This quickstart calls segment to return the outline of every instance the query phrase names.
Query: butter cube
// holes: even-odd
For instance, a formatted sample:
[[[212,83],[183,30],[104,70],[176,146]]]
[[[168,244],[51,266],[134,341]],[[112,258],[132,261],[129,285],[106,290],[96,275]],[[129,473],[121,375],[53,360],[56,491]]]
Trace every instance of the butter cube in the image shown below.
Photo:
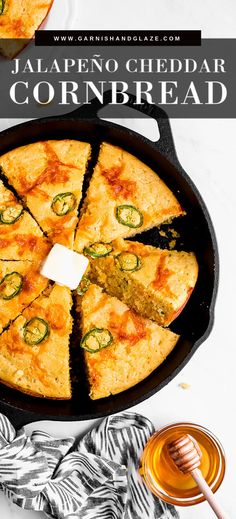
[[[40,272],[43,276],[48,278],[53,281],[61,285],[64,285],[71,289],[76,289],[80,282],[89,264],[89,260],[83,255],[75,252],[60,244],[55,244],[52,248],[43,264]]]

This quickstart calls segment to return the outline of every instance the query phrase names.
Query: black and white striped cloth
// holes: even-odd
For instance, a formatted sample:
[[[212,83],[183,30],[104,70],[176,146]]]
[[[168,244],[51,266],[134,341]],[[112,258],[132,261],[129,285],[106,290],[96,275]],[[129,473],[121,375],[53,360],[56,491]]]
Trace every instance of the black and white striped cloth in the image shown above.
[[[145,444],[154,431],[152,423],[143,416],[133,413],[124,412],[107,418],[92,430],[76,445],[74,438],[57,439],[42,431],[36,431],[28,438],[23,429],[16,432],[7,417],[0,413],[0,488],[7,497],[22,508],[43,511],[49,518],[69,519],[171,519],[180,517],[173,507],[164,503],[152,495],[143,482],[138,470],[140,457]]]

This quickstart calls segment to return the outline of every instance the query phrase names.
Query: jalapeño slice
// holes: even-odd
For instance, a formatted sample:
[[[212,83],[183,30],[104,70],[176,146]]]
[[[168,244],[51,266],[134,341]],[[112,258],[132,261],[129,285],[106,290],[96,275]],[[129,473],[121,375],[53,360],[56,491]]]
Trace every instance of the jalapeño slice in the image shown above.
[[[83,276],[76,290],[78,295],[82,295],[88,290],[90,283],[90,279],[85,276]]]
[[[16,272],[12,272],[4,276],[0,283],[0,298],[1,298],[5,300],[10,300],[16,296],[20,291],[22,289],[23,283],[23,277],[20,273]]]
[[[118,255],[117,255],[115,259],[117,264],[120,269],[120,270],[125,271],[133,272],[139,270],[141,267],[141,261],[140,257],[132,253],[128,252],[123,252]]]
[[[29,345],[36,345],[40,343],[48,337],[50,332],[49,331],[49,326],[48,322],[43,319],[39,317],[33,317],[33,318],[26,322],[23,329],[23,337],[25,342]]]
[[[107,256],[113,249],[111,245],[109,244],[104,243],[100,242],[101,243],[95,243],[84,249],[84,253],[87,255],[92,257],[93,258],[97,258]]]
[[[108,329],[100,328],[93,328],[93,329],[86,333],[82,339],[80,343],[80,346],[87,351],[91,353],[94,353],[99,351],[109,346],[113,341],[113,337],[109,330]]]
[[[11,205],[1,208],[0,211],[0,222],[4,224],[12,224],[16,222],[21,216],[23,212],[23,206],[20,204],[13,204],[15,205]]]
[[[0,0],[0,15],[3,14],[4,8],[5,0]]]
[[[60,216],[64,216],[65,215],[74,209],[76,205],[76,198],[74,194],[70,192],[65,192],[67,193],[61,193],[57,195],[54,197],[51,205],[52,209],[56,215]]]
[[[121,205],[116,208],[116,217],[119,223],[123,225],[127,226],[131,228],[138,228],[142,226],[143,222],[143,216],[141,212],[135,207],[131,205]]]

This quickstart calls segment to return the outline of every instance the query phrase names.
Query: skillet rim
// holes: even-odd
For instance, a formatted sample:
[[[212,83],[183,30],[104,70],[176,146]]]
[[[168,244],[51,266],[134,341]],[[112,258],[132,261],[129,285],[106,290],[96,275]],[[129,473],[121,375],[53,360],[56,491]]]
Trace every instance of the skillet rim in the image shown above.
[[[12,418],[13,422],[21,425],[26,423],[44,420],[63,421],[82,421],[100,418],[123,411],[141,403],[155,394],[177,376],[190,360],[199,347],[209,336],[212,330],[214,322],[214,312],[218,289],[219,279],[219,255],[216,235],[210,215],[206,205],[198,189],[190,177],[183,168],[180,163],[177,156],[174,144],[171,129],[170,134],[171,139],[169,153],[165,154],[161,153],[158,148],[158,141],[155,143],[131,129],[128,129],[110,121],[101,120],[97,117],[80,117],[79,109],[61,116],[53,116],[30,120],[13,126],[2,131],[1,137],[15,136],[16,133],[23,135],[24,141],[24,128],[30,129],[39,126],[43,133],[43,125],[50,122],[59,124],[64,121],[73,121],[77,124],[86,122],[93,124],[97,127],[102,127],[107,129],[111,129],[125,138],[127,134],[137,142],[147,145],[155,154],[159,154],[164,163],[169,164],[175,168],[178,176],[182,177],[196,198],[201,210],[204,219],[208,227],[214,261],[213,284],[209,308],[209,315],[207,327],[201,336],[196,340],[192,342],[191,349],[177,366],[167,377],[145,393],[135,398],[131,402],[123,400],[123,404],[117,404],[115,412],[112,408],[108,401],[107,411],[103,410],[95,413],[58,415],[49,413],[43,414],[36,411],[23,410],[21,406],[10,404],[0,397],[0,412],[6,412]],[[4,153],[16,147],[24,145],[19,143],[19,134],[16,138],[18,144],[15,144],[7,150],[2,151],[2,146],[0,143],[0,154]],[[48,140],[48,136],[43,139],[38,136],[36,140],[32,138],[31,142],[36,142],[39,140]],[[36,408],[38,399],[34,398]],[[169,120],[164,111],[163,112],[169,123]],[[104,140],[103,136],[100,141]],[[78,115],[74,114],[78,111]]]

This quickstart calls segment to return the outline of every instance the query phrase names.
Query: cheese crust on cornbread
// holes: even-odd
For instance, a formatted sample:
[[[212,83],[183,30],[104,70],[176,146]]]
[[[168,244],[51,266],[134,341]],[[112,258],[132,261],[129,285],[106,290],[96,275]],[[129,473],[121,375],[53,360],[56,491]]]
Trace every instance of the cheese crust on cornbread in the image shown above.
[[[0,39],[5,39],[8,41],[1,41],[0,46],[0,50],[2,54],[9,58],[13,58],[26,45],[27,41],[24,41],[34,37],[35,30],[41,25],[48,13],[54,0],[1,0],[0,11]]]
[[[82,251],[84,247],[95,242],[109,242],[119,237],[129,237],[158,225],[166,221],[185,213],[174,195],[157,174],[135,157],[120,148],[104,142],[101,146],[98,160],[93,173],[82,210],[82,214],[76,234],[75,245],[75,250]]]
[[[0,157],[0,165],[9,182],[17,191],[19,195],[25,202],[34,217],[53,243],[59,243],[70,248],[73,247],[75,229],[78,221],[77,214],[82,194],[82,186],[88,160],[90,156],[91,148],[90,144],[73,140],[52,140],[39,142],[17,148]]]
[[[48,280],[39,273],[38,265],[28,261],[4,261],[0,260],[0,332],[13,320],[34,300],[35,300],[48,285]]]
[[[71,395],[69,368],[69,339],[72,328],[72,319],[70,313],[72,302],[70,290],[65,287],[54,285],[49,294],[41,296],[25,309],[19,317],[0,335],[0,379],[4,384],[35,396],[39,396],[56,399],[69,399]]]
[[[82,299],[78,303],[78,308],[81,312],[81,327],[83,336],[81,344],[84,349],[85,361],[90,387],[90,398],[95,399],[103,398],[123,391],[135,385],[146,377],[162,363],[177,343],[179,336],[168,330],[160,327],[155,323],[140,316],[131,310],[121,301],[104,293],[100,287],[91,284]],[[90,352],[85,348],[92,349],[101,341],[101,350]],[[110,345],[103,347],[107,340]]]
[[[0,181],[0,259],[5,260],[37,260],[44,259],[51,247],[48,241],[44,236],[40,228],[37,223],[28,212],[24,209],[23,205],[19,202],[11,191],[5,187],[2,181]]]
[[[160,326],[167,326],[175,319],[185,306],[195,286],[198,275],[198,265],[195,253],[172,250],[164,250],[140,243],[121,239],[118,239],[111,244],[112,249],[108,256],[93,258],[90,263],[91,267],[90,274],[92,280],[104,288],[108,293],[117,297],[123,301],[131,308],[145,317],[155,320]]]

